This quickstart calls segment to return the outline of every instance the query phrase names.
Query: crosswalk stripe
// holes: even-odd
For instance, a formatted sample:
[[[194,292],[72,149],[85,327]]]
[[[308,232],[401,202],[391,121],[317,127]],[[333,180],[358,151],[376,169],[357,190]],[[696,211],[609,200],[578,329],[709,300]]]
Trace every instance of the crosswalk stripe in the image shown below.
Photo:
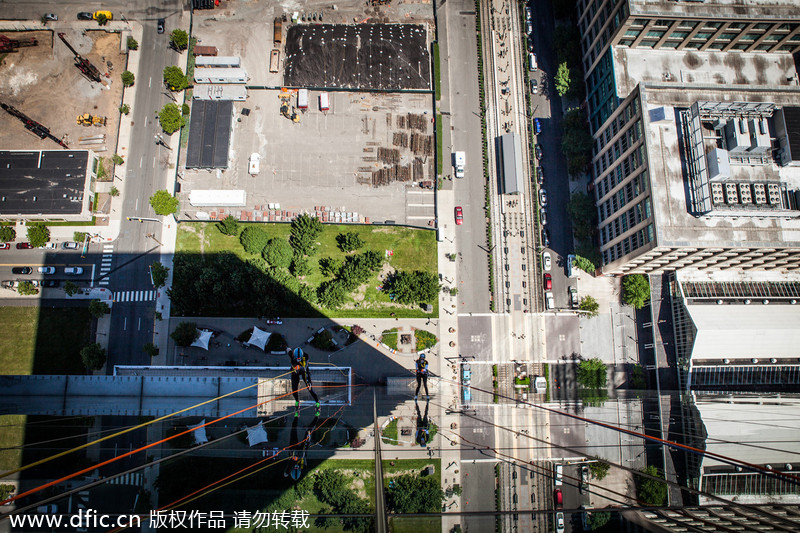
[[[137,302],[152,301],[157,299],[157,291],[153,290],[142,290],[138,291],[122,291],[114,294],[114,300],[117,302]]]

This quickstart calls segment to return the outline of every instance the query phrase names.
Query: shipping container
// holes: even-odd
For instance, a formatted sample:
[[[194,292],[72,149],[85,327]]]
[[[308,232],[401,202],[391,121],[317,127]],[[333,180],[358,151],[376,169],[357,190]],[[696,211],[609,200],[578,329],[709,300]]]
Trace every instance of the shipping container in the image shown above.
[[[276,17],[274,20],[274,45],[279,45],[282,41],[282,23],[280,18]]]
[[[215,46],[200,46],[196,45],[193,49],[194,56],[218,56],[218,51]]]
[[[212,67],[229,68],[227,67],[237,68],[241,66],[241,61],[239,57],[235,56],[202,56],[195,59],[195,67]]]
[[[194,79],[195,83],[246,83],[248,78],[246,71],[240,68],[201,68],[194,71]]]
[[[307,109],[309,104],[308,89],[299,89],[297,97],[297,107],[300,109]]]
[[[270,64],[270,72],[275,73],[279,71],[280,52],[278,49],[274,49],[271,51]]]
[[[324,92],[320,94],[319,99],[320,110],[323,111],[328,111],[329,109],[329,96],[327,92]]]

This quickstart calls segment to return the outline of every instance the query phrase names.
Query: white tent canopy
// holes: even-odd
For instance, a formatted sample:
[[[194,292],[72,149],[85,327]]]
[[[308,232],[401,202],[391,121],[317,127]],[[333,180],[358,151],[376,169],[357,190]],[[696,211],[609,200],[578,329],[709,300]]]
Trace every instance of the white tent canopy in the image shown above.
[[[251,447],[268,441],[267,434],[261,422],[255,426],[247,428],[247,436],[248,442]]]
[[[264,350],[269,338],[271,335],[271,333],[261,330],[257,327],[253,327],[253,332],[250,338],[247,342],[247,344],[254,345],[259,347]]]
[[[208,439],[205,426],[206,421],[204,418],[200,423],[194,426],[189,426],[189,430],[193,430],[192,434],[195,440],[196,444],[203,444],[208,442]]]
[[[203,349],[208,350],[210,340],[212,336],[212,332],[207,330],[202,330],[198,329],[199,337],[190,345],[195,347],[199,347]]]

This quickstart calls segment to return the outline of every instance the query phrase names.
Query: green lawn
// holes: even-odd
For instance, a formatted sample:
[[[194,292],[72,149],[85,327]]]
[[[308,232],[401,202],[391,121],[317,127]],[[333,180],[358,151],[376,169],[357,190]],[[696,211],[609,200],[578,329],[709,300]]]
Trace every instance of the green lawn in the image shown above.
[[[22,455],[22,449],[12,449],[24,444],[26,415],[4,415],[0,417],[0,471],[6,471],[14,469],[21,465]]]
[[[390,518],[390,528],[393,533],[439,533],[441,530],[441,519],[430,517],[393,517]]]
[[[84,374],[85,370],[80,359],[80,350],[89,340],[91,317],[87,308],[0,307],[0,362],[4,374],[14,375],[47,374]]]
[[[438,270],[436,253],[437,245],[434,231],[397,227],[388,227],[365,225],[325,225],[319,238],[315,254],[308,259],[313,271],[302,280],[315,289],[324,281],[331,279],[322,275],[318,262],[323,257],[343,259],[348,255],[338,249],[335,237],[341,233],[356,233],[367,244],[355,254],[371,249],[385,255],[388,250],[393,254],[387,258],[388,267],[399,270],[420,270],[436,274]],[[328,316],[345,317],[438,317],[438,299],[433,304],[433,313],[426,313],[416,305],[402,305],[391,302],[389,295],[377,289],[381,284],[377,273],[367,283],[350,295],[342,308],[334,310],[318,308],[319,312]],[[221,233],[214,223],[181,223],[177,239],[177,253],[203,254],[230,252],[244,261],[256,257],[245,252],[237,237],[227,236]],[[288,239],[291,228],[289,224],[260,224],[271,237]],[[279,316],[294,316],[290,309]],[[241,224],[242,229],[248,225]]]

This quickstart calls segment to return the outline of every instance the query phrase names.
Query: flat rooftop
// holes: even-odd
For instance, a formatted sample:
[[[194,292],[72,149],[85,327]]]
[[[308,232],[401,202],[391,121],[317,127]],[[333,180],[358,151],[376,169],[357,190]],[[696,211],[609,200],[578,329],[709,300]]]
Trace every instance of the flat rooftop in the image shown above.
[[[800,20],[800,12],[797,8],[796,0],[704,0],[700,1],[652,0],[628,0],[629,8],[631,16],[644,15],[649,15],[657,17],[687,17],[703,19],[729,18],[747,20],[755,19],[762,20],[778,19],[783,20]]]
[[[48,214],[59,215],[80,215],[83,209],[84,194],[87,183],[87,171],[90,158],[88,150],[44,150],[42,151],[0,151],[0,214],[7,215],[21,214],[26,215]]]
[[[798,83],[796,66],[791,54],[752,53],[684,50],[657,50],[617,46],[613,48],[615,82],[618,96],[623,99],[629,95],[639,83],[645,83],[648,87],[659,88],[660,97],[672,104],[685,103],[687,107],[697,100],[742,101],[755,102],[779,100],[782,105],[800,105],[800,87]],[[709,93],[717,92],[719,96],[713,96]]]
[[[800,246],[800,219],[762,216],[716,216],[698,217],[690,213],[690,199],[684,175],[675,109],[664,102],[670,99],[661,91],[642,87],[641,92],[644,128],[649,170],[653,215],[655,222],[656,246],[709,247],[773,247],[780,248]],[[778,179],[790,189],[795,189],[800,182],[800,167],[779,167],[774,164],[736,168],[736,179],[758,178],[765,170],[777,175]],[[705,92],[702,100],[734,101],[736,97],[728,97],[722,91],[715,93]],[[649,112],[663,106],[665,119],[650,123]]]

